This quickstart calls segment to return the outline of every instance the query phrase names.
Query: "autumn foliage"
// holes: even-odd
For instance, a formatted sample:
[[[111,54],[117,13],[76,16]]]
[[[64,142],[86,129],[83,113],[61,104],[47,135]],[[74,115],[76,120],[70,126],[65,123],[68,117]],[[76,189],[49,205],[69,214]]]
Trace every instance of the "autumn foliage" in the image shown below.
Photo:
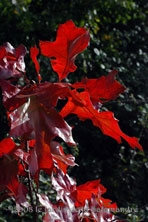
[[[77,55],[87,48],[90,40],[89,32],[84,28],[79,28],[70,20],[63,24],[59,25],[56,40],[52,42],[48,41],[39,41],[39,49],[36,45],[30,48],[30,56],[35,66],[37,77],[37,82],[28,79],[25,70],[25,65],[24,58],[27,52],[23,44],[14,49],[10,43],[6,43],[0,47],[0,87],[2,88],[3,100],[3,104],[6,110],[10,128],[9,134],[0,143],[0,202],[7,198],[13,198],[16,203],[16,209],[20,215],[22,208],[35,207],[31,197],[31,192],[35,192],[36,198],[43,209],[43,221],[50,222],[67,221],[107,221],[116,220],[112,212],[116,209],[117,205],[110,200],[103,198],[102,195],[106,192],[106,188],[100,183],[100,180],[89,181],[77,187],[76,181],[67,175],[67,169],[76,165],[74,156],[70,154],[65,154],[63,144],[70,146],[76,146],[72,133],[73,126],[70,126],[66,119],[68,115],[73,114],[83,121],[88,119],[106,135],[111,137],[120,143],[124,140],[128,143],[131,148],[137,148],[143,150],[137,138],[126,135],[120,128],[116,119],[112,111],[102,111],[103,104],[118,97],[119,94],[124,92],[125,88],[115,78],[117,74],[116,70],[111,71],[108,75],[97,79],[92,79],[84,78],[80,82],[68,83],[64,80],[70,72],[74,72],[77,68],[75,61]],[[48,196],[44,194],[38,193],[37,189],[31,190],[34,183],[38,187],[40,174],[43,170],[46,173],[51,181],[53,188],[56,192],[56,203],[52,203]],[[40,66],[38,59],[39,54],[49,58],[52,69],[57,73],[59,82],[43,82],[41,77],[45,74],[40,72]],[[63,101],[61,108],[57,107],[58,101]],[[27,184],[23,182],[25,177],[27,181]],[[24,81],[20,85],[20,79]]]

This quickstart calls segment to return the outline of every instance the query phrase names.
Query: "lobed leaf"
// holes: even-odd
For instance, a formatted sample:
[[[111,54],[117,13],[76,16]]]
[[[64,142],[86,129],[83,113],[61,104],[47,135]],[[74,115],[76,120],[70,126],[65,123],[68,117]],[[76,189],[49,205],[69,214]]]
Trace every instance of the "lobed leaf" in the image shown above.
[[[84,78],[81,82],[77,82],[71,85],[76,89],[81,88],[88,92],[90,96],[91,102],[92,100],[93,105],[95,105],[98,103],[104,103],[117,98],[117,96],[123,92],[124,92],[125,88],[125,87],[121,85],[118,81],[115,80],[115,76],[116,76],[118,72],[116,70],[112,70],[107,76],[103,76],[97,79],[90,79]]]
[[[113,138],[119,143],[121,143],[121,138],[125,139],[129,144],[132,148],[138,148],[142,151],[142,146],[139,144],[138,139],[134,137],[130,137],[121,131],[120,127],[119,127],[117,119],[114,118],[114,114],[112,112],[108,111],[99,112],[99,111],[95,109],[90,99],[90,97],[89,93],[85,91],[80,93],[76,92],[78,91],[73,90],[71,93],[71,97],[68,98],[68,100],[67,104],[63,108],[60,113],[63,117],[65,117],[71,113],[75,114],[82,120],[90,119],[94,125],[95,126],[99,127],[103,134],[107,135]]]
[[[89,32],[84,28],[80,28],[76,27],[72,20],[70,20],[65,23],[60,25],[58,29],[57,34],[56,41],[52,42],[46,41],[40,41],[40,44],[41,54],[50,58],[52,67],[55,72],[57,72],[60,81],[66,77],[70,72],[74,72],[75,71],[77,67],[74,63],[76,56],[85,49],[88,45],[90,37],[89,36]]]

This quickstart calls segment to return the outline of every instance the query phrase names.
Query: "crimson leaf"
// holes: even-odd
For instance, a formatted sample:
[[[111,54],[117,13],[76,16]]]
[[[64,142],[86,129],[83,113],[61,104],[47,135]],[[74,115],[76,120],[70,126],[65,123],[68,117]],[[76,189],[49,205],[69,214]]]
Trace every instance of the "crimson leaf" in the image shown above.
[[[85,92],[78,93],[77,91],[73,90],[71,93],[71,97],[68,98],[68,102],[67,103],[63,108],[60,113],[63,117],[65,117],[69,114],[71,113],[75,114],[82,120],[90,119],[93,123],[95,126],[99,127],[104,134],[109,136],[115,139],[119,143],[121,143],[121,138],[125,139],[129,144],[132,148],[140,148],[138,149],[142,150],[142,146],[139,144],[138,139],[134,137],[130,137],[121,131],[120,127],[119,127],[117,119],[114,118],[114,114],[112,112],[108,111],[99,112],[99,111],[95,109],[90,99],[89,93],[85,91]]]
[[[73,22],[73,21],[70,20],[65,23],[60,25],[57,32],[57,36],[56,41],[52,42],[46,41],[40,41],[40,43],[41,53],[45,56],[49,57],[51,60],[51,64],[54,71],[57,72],[60,81],[66,77],[70,72],[74,72],[75,71],[77,67],[74,63],[76,56],[85,49],[88,46],[89,38],[90,40],[89,33],[85,28],[77,28]]]
[[[116,99],[117,96],[125,90],[125,87],[120,84],[119,82],[114,79],[116,74],[119,73],[115,70],[112,70],[107,76],[103,76],[97,79],[88,79],[86,78],[81,81],[82,82],[77,82],[72,85],[75,88],[82,88],[89,92],[90,97],[92,102],[94,105],[99,102],[101,103],[108,102],[108,101]]]

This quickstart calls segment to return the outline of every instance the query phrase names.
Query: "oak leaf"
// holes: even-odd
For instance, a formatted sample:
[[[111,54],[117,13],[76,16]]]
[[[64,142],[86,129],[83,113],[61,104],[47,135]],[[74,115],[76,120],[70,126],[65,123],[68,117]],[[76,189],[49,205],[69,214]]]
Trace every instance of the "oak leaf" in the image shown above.
[[[85,78],[80,81],[82,82],[77,82],[71,85],[77,89],[81,88],[88,92],[89,92],[91,101],[92,101],[93,105],[95,105],[98,103],[103,103],[116,99],[119,94],[125,91],[125,87],[121,85],[118,81],[115,80],[115,76],[116,76],[118,72],[116,70],[112,70],[107,76],[103,76],[97,79],[91,79]]]
[[[121,138],[125,139],[129,144],[132,148],[138,148],[142,151],[142,146],[139,144],[138,139],[134,137],[130,137],[123,133],[118,124],[118,120],[114,118],[114,114],[112,112],[108,111],[104,111],[100,112],[94,108],[94,107],[90,99],[90,97],[89,93],[85,91],[80,93],[79,94],[76,90],[72,90],[74,91],[71,91],[71,95],[68,99],[68,101],[61,111],[60,114],[64,117],[72,113],[77,115],[82,121],[89,119],[93,121],[91,122],[103,132],[103,134],[107,135],[115,139],[118,143],[122,142]]]
[[[46,41],[40,41],[40,44],[41,54],[50,58],[52,67],[55,72],[57,72],[60,81],[66,77],[70,72],[74,72],[75,71],[77,67],[74,63],[76,56],[85,49],[88,45],[90,37],[89,36],[89,32],[84,28],[80,28],[76,27],[72,20],[70,20],[65,23],[60,25],[59,26],[57,33],[56,41],[52,42]]]

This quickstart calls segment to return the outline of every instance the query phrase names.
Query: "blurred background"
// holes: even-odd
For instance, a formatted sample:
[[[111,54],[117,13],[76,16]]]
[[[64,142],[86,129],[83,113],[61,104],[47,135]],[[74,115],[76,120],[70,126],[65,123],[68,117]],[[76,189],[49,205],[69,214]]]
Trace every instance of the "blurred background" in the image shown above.
[[[70,170],[70,175],[77,179],[78,184],[91,180],[100,178],[102,183],[107,189],[106,197],[116,201],[119,207],[139,209],[135,212],[129,212],[124,215],[119,215],[126,221],[148,221],[148,193],[147,189],[148,185],[148,64],[148,0],[0,0],[0,46],[5,42],[9,42],[16,48],[19,44],[24,44],[28,49],[36,44],[38,46],[39,40],[43,40],[54,41],[58,25],[72,19],[78,27],[85,27],[90,30],[91,41],[89,47],[77,57],[76,62],[78,68],[76,72],[69,75],[68,81],[72,82],[80,80],[84,77],[93,78],[99,77],[103,75],[107,75],[110,70],[115,69],[119,71],[117,78],[119,82],[126,86],[127,90],[114,101],[109,102],[104,106],[104,110],[108,109],[114,112],[116,118],[120,120],[119,124],[122,130],[128,135],[138,137],[145,153],[130,148],[127,143],[118,144],[112,139],[103,135],[99,129],[94,127],[90,121],[80,122],[75,116],[71,116],[67,119],[69,123],[74,126],[73,133],[74,138],[78,145],[77,150],[69,149],[76,157],[76,162],[80,165]],[[51,82],[56,81],[57,76],[50,68],[48,59],[40,57],[41,72],[43,79]],[[2,105],[2,96],[0,96],[0,139],[5,137],[9,129],[4,108]],[[29,78],[35,78],[35,71],[28,54],[25,58],[27,74]],[[5,211],[0,210],[0,221],[9,221]],[[14,214],[14,221],[26,221],[23,219],[17,219]]]

